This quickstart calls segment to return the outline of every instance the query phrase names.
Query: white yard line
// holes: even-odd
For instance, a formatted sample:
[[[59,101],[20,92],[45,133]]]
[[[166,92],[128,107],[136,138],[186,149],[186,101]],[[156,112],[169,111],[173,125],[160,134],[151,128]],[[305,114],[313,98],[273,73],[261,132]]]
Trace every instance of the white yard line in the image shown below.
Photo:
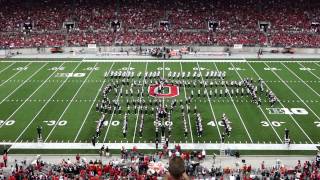
[[[237,113],[238,117],[239,117],[244,128],[251,142],[252,144],[253,142],[253,141],[249,132],[246,126],[240,113],[234,101],[234,100],[229,91],[228,92],[228,96],[229,96],[234,107]],[[220,71],[219,70],[217,66],[216,63],[214,63],[216,70]],[[224,83],[224,87],[227,89],[226,83],[225,85]],[[234,67],[232,68],[236,68],[232,65],[234,64],[230,64]]]
[[[280,61],[274,60],[260,60],[248,61],[241,59],[217,59],[211,58],[213,59],[199,59],[196,61],[203,62],[250,62],[255,63],[274,62],[295,62],[314,63],[319,63],[320,61],[318,60],[309,61],[289,60],[284,60]],[[82,60],[82,62],[108,62],[110,63],[114,61],[123,62],[149,62],[158,62],[161,60],[157,59],[114,59],[109,58],[111,59],[90,59]],[[52,60],[43,60],[31,61],[33,60],[27,61],[11,60],[9,60],[4,61],[0,61],[1,62],[5,63],[12,62],[31,62],[35,63],[48,62],[58,62],[62,63],[64,62],[77,63],[81,61],[60,60],[62,61]],[[179,61],[184,62],[195,62],[193,61],[197,59],[195,58],[193,59],[185,59],[179,60],[175,59],[163,60],[160,61],[169,62]]]
[[[165,64],[163,60],[163,69],[162,76],[164,80],[165,77]],[[164,96],[162,99],[163,101],[162,106],[165,107],[165,103],[164,105],[165,101],[164,103]]]
[[[133,138],[132,142],[134,143],[136,134],[137,126],[140,113],[141,105],[140,106],[139,104],[138,111],[136,118],[135,127],[134,131]],[[142,98],[142,93],[144,89],[145,82],[146,76],[144,76],[143,81],[140,94],[139,101],[140,103]],[[146,62],[145,69],[143,75],[145,74],[146,71],[147,73],[148,62]]]
[[[270,125],[272,124],[271,123],[269,119],[265,113],[259,105],[258,107],[263,114],[266,119]],[[282,144],[283,142],[283,140],[282,140],[277,132],[273,126],[270,127],[272,128],[276,135],[280,141]],[[243,79],[241,76],[238,71],[233,64],[234,63],[230,63],[235,70],[238,76],[242,81]]]
[[[320,94],[318,93],[311,87],[305,82],[295,73],[289,68],[285,65],[286,64],[281,63],[289,72],[290,70],[290,73],[297,77],[300,81],[304,84],[311,90],[319,97],[320,97]]]
[[[40,89],[43,84],[42,84],[35,90],[34,91],[21,105],[15,109],[15,110],[4,122],[4,124],[3,122],[1,126],[0,124],[0,128],[2,128],[6,122],[10,120],[11,116],[12,118],[13,116],[16,112],[18,112],[19,109],[27,102],[28,102],[28,101],[33,95],[34,94],[36,93],[38,89]],[[44,66],[43,67],[38,70],[38,71],[42,69]]]
[[[114,107],[112,114],[108,123],[108,125],[104,138],[102,143],[104,143],[106,139],[108,133],[111,125],[112,123],[113,117],[115,113],[115,109],[116,110]],[[121,85],[121,89],[120,87],[117,97],[117,101],[119,101],[120,97],[120,92],[124,85]],[[127,68],[127,75],[131,66],[131,60]]]
[[[6,70],[16,63],[15,61],[14,63],[12,63],[8,66],[0,71],[0,74],[4,71]]]
[[[320,65],[317,63],[320,61],[317,61],[312,63],[314,64],[319,67],[320,67]]]
[[[11,79],[13,78],[21,72],[24,70],[17,70],[17,72],[8,79],[2,83],[0,85],[1,86],[7,82]],[[31,63],[31,62],[29,63],[24,67],[28,67]]]
[[[213,109],[208,93],[207,94],[207,96],[208,102],[210,106],[213,117],[218,131],[219,137],[220,141],[221,139],[221,135],[218,123],[217,124],[217,120],[214,112]],[[201,80],[202,78],[202,82],[204,85],[204,80],[202,74],[199,64],[198,60],[197,63],[198,71],[200,72]],[[206,91],[208,92],[206,88],[205,87]]]
[[[34,76],[41,70],[43,69],[43,66],[44,67],[49,63],[47,63],[45,64],[41,67],[28,78],[27,80],[23,81],[23,83],[21,84],[8,94],[0,103],[1,104],[7,99],[21,87]]]
[[[79,129],[75,138],[73,142],[75,143],[78,137],[79,136],[82,129],[92,109],[95,103],[96,102],[100,92],[101,92],[102,89],[106,81],[106,78],[104,78],[104,80],[101,85],[97,92],[96,96],[95,97],[94,101],[92,101],[92,103],[86,115],[84,120],[81,125],[80,129]],[[114,62],[113,62],[107,73],[107,78],[108,76],[111,71],[113,66],[114,66]]]
[[[307,72],[311,73],[311,74],[319,80],[320,80],[320,77],[313,73],[312,71],[308,70]],[[304,68],[307,68],[305,66],[300,63],[297,63]],[[305,82],[310,82],[308,81],[302,81]]]
[[[18,137],[18,139],[17,137],[15,141],[16,143],[19,139],[29,127],[35,120],[47,105],[50,101],[57,93],[69,78],[71,76],[67,77],[63,83],[59,86],[51,96],[49,99],[42,107],[29,123],[20,134]],[[77,66],[73,69],[72,74],[75,71],[82,62],[79,62]],[[46,81],[42,83],[40,87],[36,90],[34,92],[30,97],[36,92],[37,92],[38,89],[46,83]],[[48,80],[53,75],[54,75],[55,72],[59,70],[58,69],[53,73],[51,73],[53,74],[46,79]],[[64,64],[63,62],[60,67]]]
[[[191,114],[187,113],[188,118],[190,131],[191,139],[192,144],[194,142],[193,138],[193,134],[191,124],[190,115]],[[185,99],[187,99],[186,93],[186,89],[185,84],[183,84],[184,88],[184,91]],[[181,60],[180,63],[180,72],[183,73],[183,70]],[[189,108],[187,104],[186,108],[187,106],[187,112],[189,111]]]
[[[318,119],[319,120],[320,120],[319,116],[309,107],[297,93],[284,81],[283,80],[277,73],[272,70],[270,71],[277,76],[279,80],[281,80],[285,86],[289,89],[290,89],[290,91],[294,93],[297,98],[313,113]],[[264,64],[269,68],[270,68],[269,65],[268,66],[265,62]]]
[[[200,59],[194,58],[178,60],[179,59],[155,59],[157,58],[151,59],[124,59],[118,58],[120,59],[87,59],[83,61],[86,62],[108,62],[112,61],[127,62],[160,62],[158,61],[165,62],[173,62],[177,61],[186,62],[194,62],[195,59],[200,62],[246,62],[245,60],[241,59]]]
[[[44,141],[44,142],[48,142],[47,141],[51,135],[53,131],[54,131],[57,126],[58,123],[60,122],[64,115],[67,111],[75,98],[75,96],[76,98],[78,94],[84,85],[86,81],[90,76],[94,70],[98,63],[96,63],[85,79],[77,90],[75,94],[74,95],[71,100],[65,108],[64,110],[56,122],[56,123],[51,130]]]
[[[299,124],[294,117],[290,114],[289,115],[293,121],[299,128],[303,133],[309,140],[313,145],[314,143],[312,140],[307,134],[304,130]],[[251,65],[248,61],[247,63],[248,65],[258,77],[259,79],[263,79],[261,77]],[[285,107],[279,98],[279,103],[283,108]],[[268,89],[270,89],[268,85],[267,84],[266,82],[265,84]]]

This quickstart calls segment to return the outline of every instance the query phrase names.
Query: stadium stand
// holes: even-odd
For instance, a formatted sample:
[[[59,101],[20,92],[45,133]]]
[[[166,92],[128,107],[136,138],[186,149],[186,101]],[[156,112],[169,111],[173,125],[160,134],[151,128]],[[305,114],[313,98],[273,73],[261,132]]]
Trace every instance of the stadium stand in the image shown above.
[[[105,2],[97,0],[68,1],[64,0],[55,1],[51,0],[39,2],[10,0],[1,2],[0,12],[0,47],[13,47],[18,48],[27,47],[78,46],[85,46],[90,43],[94,42],[101,46],[108,46],[117,44],[124,45],[203,45],[232,46],[237,43],[245,46],[308,47],[319,47],[319,18],[318,14],[320,6],[319,2],[315,0],[294,1],[273,0],[269,1],[249,1],[243,0],[211,1],[207,0],[197,1],[180,0],[171,2],[156,0],[151,1],[141,0],[130,1],[126,0]],[[216,28],[209,30],[208,21],[218,22]],[[264,30],[259,24],[261,21],[270,25]],[[69,29],[63,28],[67,22],[73,26]],[[116,21],[120,23],[117,29],[111,24]]]
[[[53,163],[42,160],[41,156],[36,156],[30,164],[25,161],[14,161],[8,173],[5,173],[2,161],[0,164],[0,177],[7,177],[11,180],[20,179],[97,179],[135,179],[139,180],[150,179],[166,179],[169,175],[171,165],[173,165],[171,169],[180,169],[173,164],[180,163],[179,156],[184,160],[186,175],[192,179],[281,179],[319,179],[320,175],[319,171],[320,165],[320,155],[318,154],[313,160],[302,162],[298,159],[296,164],[287,165],[283,164],[280,160],[276,160],[272,166],[268,166],[262,161],[260,167],[254,167],[249,164],[241,163],[234,167],[221,167],[213,163],[210,156],[205,156],[200,152],[191,152],[174,149],[171,153],[160,151],[153,154],[145,154],[136,149],[129,150],[121,149],[121,157],[114,157],[110,158],[106,161],[86,159],[77,154],[74,160],[70,159],[61,159],[59,163]],[[109,156],[109,151],[102,151],[100,156]],[[212,166],[204,165],[204,161],[210,161]],[[168,161],[170,161],[168,166]]]

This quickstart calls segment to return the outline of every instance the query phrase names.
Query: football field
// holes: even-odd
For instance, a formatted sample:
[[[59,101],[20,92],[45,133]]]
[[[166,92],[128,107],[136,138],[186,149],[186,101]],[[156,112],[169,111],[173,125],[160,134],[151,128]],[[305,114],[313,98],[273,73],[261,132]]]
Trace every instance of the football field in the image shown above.
[[[221,142],[221,136],[225,131],[221,116],[224,112],[228,118],[232,129],[230,136],[225,137],[225,143],[246,144],[284,144],[285,128],[290,129],[290,137],[292,144],[320,144],[320,61],[280,61],[234,60],[216,61],[192,60],[150,61],[146,60],[106,61],[55,61],[49,60],[35,61],[0,61],[0,142],[18,143],[37,142],[37,127],[42,125],[43,143],[90,143],[92,136],[96,134],[97,123],[101,117],[101,113],[96,111],[96,104],[102,100],[101,90],[108,84],[118,84],[116,92],[113,88],[107,96],[111,101],[116,100],[120,102],[121,112],[114,108],[106,113],[105,120],[100,135],[96,140],[100,143],[153,143],[155,139],[155,115],[152,110],[157,102],[163,103],[169,107],[176,98],[177,106],[172,110],[171,122],[165,122],[166,128],[171,127],[170,142],[195,144],[208,143],[216,144]],[[257,86],[259,78],[264,81],[264,92],[258,92],[263,104],[259,106],[252,102],[251,96],[236,94],[235,87],[220,84],[221,79],[213,77],[206,77],[209,72],[225,71],[226,75],[224,81],[238,81],[250,78]],[[150,96],[150,85],[155,84],[157,77],[145,76],[146,72],[158,73],[171,84],[179,89],[173,96],[159,97]],[[265,90],[272,91],[279,100],[272,108],[265,94]],[[200,137],[197,132],[195,106],[202,119],[203,133]],[[124,73],[132,73],[131,77],[126,78],[128,83],[122,83],[122,78],[110,77],[117,72]],[[123,136],[124,113],[128,113],[127,136]],[[146,108],[133,103],[144,99]],[[180,105],[184,107],[186,125],[182,118]],[[143,113],[144,117],[142,135],[139,132]],[[194,93],[190,103],[186,103],[186,99],[191,96],[191,92]],[[190,77],[182,76],[183,71],[186,75],[190,71]],[[225,97],[225,88],[231,89]],[[218,82],[218,85],[209,85],[210,82]],[[167,94],[172,93],[170,86]],[[176,82],[185,82],[180,85]],[[223,93],[220,98],[220,89]],[[187,128],[187,135],[184,134]],[[217,90],[218,94],[213,93]]]

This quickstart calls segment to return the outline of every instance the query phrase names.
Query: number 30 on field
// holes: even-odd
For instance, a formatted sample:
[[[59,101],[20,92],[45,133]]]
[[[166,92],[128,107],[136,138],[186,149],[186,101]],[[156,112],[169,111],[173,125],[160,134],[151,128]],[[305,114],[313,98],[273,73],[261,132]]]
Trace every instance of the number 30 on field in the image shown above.
[[[261,125],[264,127],[267,127],[271,125],[271,126],[275,127],[279,127],[286,122],[272,121],[271,122],[265,121],[261,121]]]
[[[49,126],[65,126],[67,123],[67,121],[65,120],[58,121],[52,120],[48,120],[50,121],[42,121],[45,123]]]

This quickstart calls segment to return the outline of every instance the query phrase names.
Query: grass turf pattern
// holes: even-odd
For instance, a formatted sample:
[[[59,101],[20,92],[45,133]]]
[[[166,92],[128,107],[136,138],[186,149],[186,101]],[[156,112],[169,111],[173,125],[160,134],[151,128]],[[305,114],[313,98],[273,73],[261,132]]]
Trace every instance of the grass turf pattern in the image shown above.
[[[204,76],[207,71],[226,71],[226,80],[240,80],[250,76],[255,80],[262,78],[266,83],[267,87],[273,91],[280,100],[274,108],[287,108],[292,114],[271,114],[269,110],[270,106],[263,97],[261,109],[251,102],[249,97],[234,96],[220,97],[197,96],[197,89],[204,91],[203,87],[192,88],[195,94],[190,106],[191,112],[187,118],[187,123],[189,131],[188,135],[185,139],[183,124],[180,115],[179,100],[190,96],[191,88],[183,86],[179,89],[180,94],[176,97],[178,104],[172,115],[173,124],[171,142],[205,143],[212,142],[220,142],[220,135],[223,131],[223,127],[215,123],[221,120],[222,113],[226,114],[231,122],[232,130],[230,137],[226,137],[226,142],[234,143],[283,143],[284,128],[290,129],[290,135],[293,143],[307,143],[318,144],[320,140],[320,107],[320,62],[315,62],[209,62],[170,62],[66,62],[0,62],[0,141],[23,142],[36,141],[37,133],[36,129],[40,124],[43,128],[43,138],[45,142],[89,142],[96,129],[97,121],[101,115],[95,111],[95,104],[101,99],[100,92],[101,87],[111,81],[110,77],[105,80],[104,74],[111,71],[132,69],[135,73],[142,72],[160,71],[162,76],[168,79],[169,71],[182,72],[192,72],[200,70],[203,77],[199,81],[206,80]],[[128,131],[127,138],[123,138],[122,132],[123,114],[106,114],[107,124],[102,129],[101,135],[98,139],[99,142],[150,142],[155,140],[154,125],[154,115],[145,115],[143,136],[139,138],[137,130],[141,119],[139,114],[134,114],[132,109],[128,117]],[[202,137],[197,137],[195,117],[192,110],[195,105],[202,116],[204,132]],[[119,97],[123,113],[126,109],[126,99],[140,99],[135,93],[133,97],[119,96],[113,91],[108,97],[112,100]],[[147,87],[136,86],[133,91],[144,89],[144,98],[148,105],[149,99],[155,98],[148,96]],[[292,108],[302,108],[309,114],[301,115],[292,113]],[[130,83],[137,81],[144,82],[143,76],[130,79]],[[165,103],[169,105],[172,99],[164,98]],[[62,73],[70,73],[68,77]],[[85,73],[83,78],[80,73]],[[124,85],[124,90],[129,88]]]

